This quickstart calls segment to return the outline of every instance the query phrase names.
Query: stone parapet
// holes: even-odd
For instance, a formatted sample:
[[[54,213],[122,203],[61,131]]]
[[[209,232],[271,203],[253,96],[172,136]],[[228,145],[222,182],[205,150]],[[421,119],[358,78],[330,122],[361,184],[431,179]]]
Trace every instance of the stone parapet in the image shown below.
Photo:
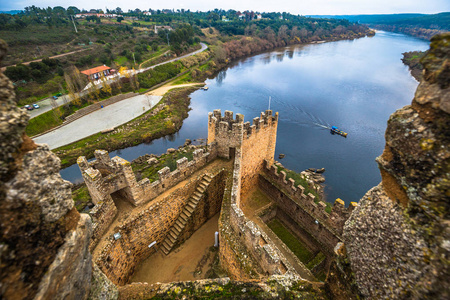
[[[79,166],[84,180],[88,188],[94,204],[101,202],[108,202],[111,194],[118,191],[131,203],[136,206],[143,204],[153,199],[163,192],[185,179],[209,162],[215,159],[217,154],[215,142],[207,146],[211,152],[206,152],[202,149],[198,149],[193,152],[193,161],[188,161],[187,158],[182,158],[177,161],[177,169],[171,172],[169,168],[166,167],[158,171],[159,179],[154,182],[150,182],[147,178],[137,181],[134,173],[129,162],[122,158],[117,156],[111,159],[108,152],[104,150],[96,150],[95,155],[96,159],[90,162],[87,161],[85,157],[79,157],[77,161]]]
[[[112,199],[110,198],[105,201],[97,204],[89,211],[89,215],[91,216],[93,227],[92,235],[89,246],[90,251],[93,251],[102,236],[108,228],[113,221],[117,213],[117,209]]]
[[[295,270],[272,242],[270,238],[265,233],[258,225],[248,219],[240,208],[241,186],[241,174],[242,170],[241,165],[242,156],[241,149],[237,147],[235,154],[234,168],[232,181],[232,185],[230,199],[231,204],[230,207],[223,207],[223,209],[229,209],[229,224],[234,232],[234,237],[239,237],[241,246],[243,245],[253,258],[253,262],[256,263],[265,275],[270,274],[270,275],[297,274]],[[225,241],[225,243],[229,248],[233,243]],[[222,234],[221,239],[227,239],[226,235]],[[242,271],[233,271],[239,274]],[[223,265],[228,266],[224,262]]]
[[[268,161],[264,161],[264,173],[269,180],[274,183],[288,195],[303,209],[320,222],[329,226],[332,230],[341,235],[345,221],[348,219],[351,213],[358,204],[354,202],[352,202],[347,209],[344,202],[339,198],[334,202],[331,213],[325,212],[327,205],[320,200],[317,204],[315,201],[315,196],[310,193],[306,194],[303,186],[299,185],[295,186],[295,182],[292,178],[286,179],[286,174],[284,171],[278,172],[276,165],[270,165]]]

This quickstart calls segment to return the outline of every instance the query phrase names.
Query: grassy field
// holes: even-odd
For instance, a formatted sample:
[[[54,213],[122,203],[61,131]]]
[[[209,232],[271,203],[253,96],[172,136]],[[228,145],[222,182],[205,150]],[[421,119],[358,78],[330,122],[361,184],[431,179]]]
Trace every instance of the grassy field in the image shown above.
[[[145,61],[140,64],[139,68],[143,68],[151,66],[155,61],[156,59],[170,49],[168,48],[170,47],[160,47],[158,50],[145,57]]]
[[[123,66],[127,61],[128,63],[128,59],[124,56],[117,56],[117,58],[113,61],[118,65]]]
[[[282,224],[279,220],[275,218],[266,224],[286,245],[299,259],[310,271],[317,265],[321,263],[326,257],[322,252],[318,252],[314,257],[314,253],[312,253],[293,235],[291,231]],[[326,277],[325,271],[321,270],[315,274],[316,278],[322,281],[324,281]]]
[[[74,204],[77,210],[81,212],[86,206],[86,205],[92,201],[91,197],[85,184],[84,184],[79,187],[79,188],[72,191],[72,197],[74,201]]]
[[[62,124],[63,122],[58,116],[60,113],[56,110],[52,110],[47,112],[46,112],[32,119],[30,119],[28,124],[26,128],[26,132],[28,136],[32,137],[33,136],[44,132],[58,126]]]

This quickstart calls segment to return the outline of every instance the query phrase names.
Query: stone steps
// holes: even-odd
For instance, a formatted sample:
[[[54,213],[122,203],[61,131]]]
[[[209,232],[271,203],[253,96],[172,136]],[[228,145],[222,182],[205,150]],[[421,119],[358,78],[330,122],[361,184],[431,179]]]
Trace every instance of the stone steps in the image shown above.
[[[160,248],[165,255],[168,255],[177,241],[180,234],[183,230],[194,212],[200,200],[212,179],[209,174],[205,174],[193,194],[189,198],[187,203],[180,214],[178,218],[170,230],[162,244],[161,248]]]

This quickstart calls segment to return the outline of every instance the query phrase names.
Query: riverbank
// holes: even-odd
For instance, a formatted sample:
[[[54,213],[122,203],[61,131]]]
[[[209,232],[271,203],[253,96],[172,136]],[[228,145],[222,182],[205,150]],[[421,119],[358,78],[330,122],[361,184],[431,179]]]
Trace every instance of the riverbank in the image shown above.
[[[93,152],[97,149],[103,149],[108,151],[112,151],[150,142],[155,139],[177,132],[181,127],[183,121],[188,115],[190,99],[189,94],[198,88],[191,87],[181,90],[171,91],[163,97],[160,104],[155,107],[156,111],[152,110],[147,114],[117,128],[113,132],[106,134],[99,133],[69,145],[55,149],[55,153],[59,156],[61,160],[62,168],[68,167],[76,162],[77,157],[82,155],[88,158],[93,157]],[[279,45],[276,43],[271,43],[266,40],[255,38],[244,37],[239,40],[233,40],[225,43],[220,46],[212,46],[213,54],[207,61],[195,66],[191,67],[191,71],[171,82],[178,84],[195,84],[212,77],[218,72],[237,59],[275,49],[287,45]],[[374,31],[368,30],[363,33],[342,35],[338,37],[328,37],[322,41],[327,42],[348,39],[354,39],[372,35]],[[180,104],[176,109],[177,110],[171,118],[167,116],[168,112],[164,110],[158,111],[158,108],[165,107],[167,101],[171,103],[174,101]],[[292,45],[299,44],[311,44],[318,41],[313,41],[305,43],[292,43]],[[147,120],[149,114],[151,114],[151,120]],[[139,124],[142,120],[145,124]],[[171,121],[175,125],[170,125]],[[242,49],[248,49],[243,52]]]
[[[418,82],[422,81],[423,77],[423,66],[420,61],[425,54],[427,52],[421,51],[410,51],[412,52],[408,52],[402,53],[403,57],[402,59],[401,59],[404,64],[408,66],[411,74]]]
[[[143,142],[145,143],[161,137],[175,133],[181,128],[183,121],[188,115],[190,100],[189,94],[196,90],[199,87],[184,87],[186,88],[172,90],[165,94],[159,103],[148,112],[133,120],[116,128],[112,131],[106,134],[98,133],[79,141],[53,150],[61,160],[61,167],[64,168],[76,163],[76,159],[80,156],[85,156],[92,159],[95,149],[102,149],[111,151],[137,145]]]

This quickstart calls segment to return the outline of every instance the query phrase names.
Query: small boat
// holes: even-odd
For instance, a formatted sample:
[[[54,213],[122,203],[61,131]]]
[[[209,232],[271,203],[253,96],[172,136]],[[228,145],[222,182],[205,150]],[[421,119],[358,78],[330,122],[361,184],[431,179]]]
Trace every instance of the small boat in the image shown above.
[[[337,134],[342,136],[346,138],[348,134],[347,133],[340,130],[335,126],[332,126],[330,130],[330,133],[333,134]]]
[[[206,91],[209,89],[207,86],[202,87],[203,90]]]

